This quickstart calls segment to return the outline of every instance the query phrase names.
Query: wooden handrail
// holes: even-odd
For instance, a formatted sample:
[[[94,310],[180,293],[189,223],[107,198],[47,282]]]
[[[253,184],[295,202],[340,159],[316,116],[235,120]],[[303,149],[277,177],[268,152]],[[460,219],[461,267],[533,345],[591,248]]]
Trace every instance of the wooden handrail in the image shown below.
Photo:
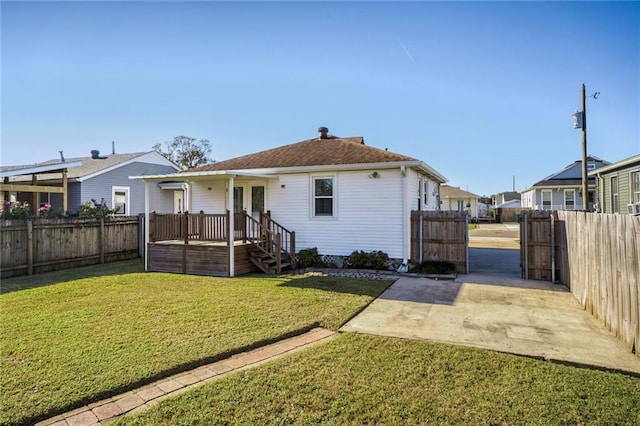
[[[295,264],[295,233],[287,230],[272,219],[268,215],[261,213],[259,221],[248,215],[245,216],[247,221],[248,235],[250,241],[260,248],[266,253],[272,256],[276,261],[276,269],[279,274],[282,268],[282,253],[289,254],[292,264]]]

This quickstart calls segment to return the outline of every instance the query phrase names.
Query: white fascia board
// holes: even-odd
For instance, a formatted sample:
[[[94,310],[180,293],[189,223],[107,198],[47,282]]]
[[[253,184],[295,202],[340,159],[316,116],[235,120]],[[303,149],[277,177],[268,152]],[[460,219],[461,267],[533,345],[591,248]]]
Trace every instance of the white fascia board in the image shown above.
[[[429,166],[421,161],[416,160],[414,161],[384,162],[343,164],[333,165],[300,166],[290,167],[268,168],[243,170],[244,172],[259,173],[270,175],[275,174],[280,174],[311,173],[327,171],[341,171],[370,170],[395,169],[402,166],[415,168],[443,182],[448,181],[445,177]],[[240,173],[237,169],[234,173]]]
[[[21,169],[9,170],[0,172],[0,178],[32,174],[36,174],[55,171],[83,165],[81,161],[74,161],[74,162],[50,164],[46,165],[28,167]]]
[[[179,167],[172,162],[168,160],[160,154],[155,151],[152,151],[147,153],[120,163],[114,165],[90,174],[75,179],[79,182],[81,182],[111,171],[132,163],[137,162],[141,162],[153,164],[166,165],[172,167],[177,171],[180,171]],[[157,159],[162,162],[153,161]],[[151,156],[155,156],[157,158],[151,158]],[[152,161],[145,161],[150,160]]]
[[[278,176],[252,173],[245,171],[204,171],[202,172],[187,172],[171,174],[153,175],[129,176],[131,180],[140,179],[148,182],[157,181],[163,181],[167,180],[183,182],[217,179],[226,179],[230,177],[250,177],[264,179],[278,179]]]
[[[443,183],[447,181],[445,177],[423,162],[416,160],[417,161],[370,163],[332,165],[302,166],[290,167],[268,168],[218,171],[188,172],[164,175],[129,176],[130,179],[142,179],[146,181],[175,180],[185,181],[210,179],[217,177],[240,176],[270,179],[277,179],[279,175],[284,174],[307,173],[313,173],[327,171],[377,170],[398,168],[402,166],[409,167],[413,167],[431,176]]]

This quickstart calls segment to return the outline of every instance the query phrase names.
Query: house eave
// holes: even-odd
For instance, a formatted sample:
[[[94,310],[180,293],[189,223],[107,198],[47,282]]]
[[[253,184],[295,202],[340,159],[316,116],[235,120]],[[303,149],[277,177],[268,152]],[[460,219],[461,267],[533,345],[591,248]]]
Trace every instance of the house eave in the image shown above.
[[[248,177],[264,179],[278,179],[278,176],[263,174],[252,173],[244,171],[206,171],[204,172],[187,172],[171,174],[151,175],[129,176],[129,179],[134,180],[138,179],[147,182],[158,182],[170,180],[174,182],[185,182],[216,179],[227,179],[231,177],[235,178],[240,177]]]
[[[590,176],[597,176],[601,174],[613,171],[630,166],[636,165],[640,165],[640,155],[636,155],[621,161],[607,165],[592,171],[587,174]]]
[[[37,166],[36,165],[27,167],[20,169],[8,170],[0,172],[0,178],[27,175],[32,174],[51,173],[65,169],[73,167],[77,167],[82,165],[82,161],[75,161],[73,162],[64,163],[64,162],[53,164]]]
[[[267,179],[278,179],[277,175],[301,173],[313,173],[327,171],[342,171],[396,169],[402,166],[408,167],[412,167],[428,175],[440,183],[444,183],[448,180],[437,171],[421,161],[368,163],[304,166],[252,169],[196,172],[185,172],[173,174],[136,176],[129,176],[129,179],[141,179],[149,182],[166,180],[191,181],[233,177],[247,177]]]

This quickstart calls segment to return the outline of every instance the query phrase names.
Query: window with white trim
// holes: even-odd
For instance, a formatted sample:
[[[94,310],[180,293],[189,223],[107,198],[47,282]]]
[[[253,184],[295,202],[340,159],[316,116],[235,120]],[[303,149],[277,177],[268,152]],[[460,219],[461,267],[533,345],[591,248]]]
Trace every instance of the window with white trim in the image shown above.
[[[640,171],[635,171],[630,173],[630,189],[631,187],[630,199],[632,203],[640,203]]]
[[[552,207],[552,192],[549,190],[543,190],[542,193],[542,209],[545,210],[550,210]]]
[[[619,204],[618,181],[618,177],[613,175],[610,179],[611,201],[611,212],[614,213],[619,213]]]
[[[564,205],[566,210],[574,210],[575,208],[575,190],[565,190],[564,193]]]
[[[129,201],[130,188],[122,186],[112,186],[112,206],[115,215],[121,215],[125,216],[130,214],[130,206]]]
[[[319,176],[312,178],[312,191],[313,195],[312,206],[313,217],[335,217],[335,178],[332,176]]]

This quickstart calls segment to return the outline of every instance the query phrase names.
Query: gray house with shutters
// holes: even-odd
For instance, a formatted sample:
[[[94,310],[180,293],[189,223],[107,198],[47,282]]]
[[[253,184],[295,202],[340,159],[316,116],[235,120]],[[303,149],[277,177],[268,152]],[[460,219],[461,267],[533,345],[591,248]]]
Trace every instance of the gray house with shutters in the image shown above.
[[[103,202],[111,209],[116,209],[116,215],[136,215],[144,212],[145,202],[145,185],[143,181],[129,179],[129,176],[152,174],[169,174],[178,171],[179,167],[155,151],[120,154],[102,155],[97,151],[92,151],[91,156],[62,159],[48,160],[35,166],[23,166],[26,171],[50,164],[74,164],[67,171],[67,211],[71,213],[78,211],[81,204],[93,200],[99,203]],[[180,184],[173,184],[169,182],[151,184],[148,192],[151,210],[166,211],[180,211],[184,203],[184,191]],[[33,182],[43,186],[59,186],[63,178],[62,173],[48,173],[44,174],[26,174],[7,177],[7,184]],[[62,193],[37,192],[37,205],[50,204],[54,210],[63,211]],[[34,193],[16,191],[3,195],[6,200],[34,203]],[[20,169],[16,165],[11,169]]]
[[[623,160],[607,165],[588,174],[596,179],[596,185],[597,211],[604,213],[614,213],[640,215],[640,154],[639,154]]]

